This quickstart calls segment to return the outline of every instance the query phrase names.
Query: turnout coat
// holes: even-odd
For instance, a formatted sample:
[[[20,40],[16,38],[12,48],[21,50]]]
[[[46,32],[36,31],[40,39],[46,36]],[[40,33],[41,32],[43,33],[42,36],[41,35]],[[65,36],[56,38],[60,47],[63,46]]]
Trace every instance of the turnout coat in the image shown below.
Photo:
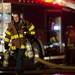
[[[29,34],[34,35],[35,35],[35,26],[31,23],[28,21],[26,21],[20,20],[19,24],[18,27],[19,25],[18,30],[16,27],[13,21],[10,23],[9,24],[7,29],[5,33],[6,34],[5,37],[4,42],[8,44],[9,48],[12,50],[16,50],[16,48],[24,49],[25,47],[25,43],[24,39],[25,41],[24,30],[27,29],[29,33]]]

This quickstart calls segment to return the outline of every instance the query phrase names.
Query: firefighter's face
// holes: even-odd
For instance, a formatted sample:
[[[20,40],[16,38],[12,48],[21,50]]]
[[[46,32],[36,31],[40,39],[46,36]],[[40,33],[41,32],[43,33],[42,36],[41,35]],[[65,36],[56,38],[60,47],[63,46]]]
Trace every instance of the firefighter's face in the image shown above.
[[[13,19],[15,22],[19,22],[20,18],[18,14],[14,14]]]

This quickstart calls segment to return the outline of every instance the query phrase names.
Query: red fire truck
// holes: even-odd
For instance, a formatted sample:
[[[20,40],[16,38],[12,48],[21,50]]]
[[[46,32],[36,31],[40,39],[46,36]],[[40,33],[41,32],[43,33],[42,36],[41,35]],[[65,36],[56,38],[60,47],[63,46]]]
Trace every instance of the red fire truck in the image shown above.
[[[3,13],[0,13],[4,15],[3,20],[4,24],[4,29],[6,25],[6,24],[10,22],[12,20],[8,20],[12,17],[9,16],[15,11],[21,12],[21,18],[28,20],[34,24],[36,28],[36,37],[42,42],[43,50],[45,53],[44,57],[47,56],[54,56],[62,54],[64,55],[65,47],[66,45],[65,38],[67,30],[67,27],[71,25],[74,26],[75,22],[74,23],[75,15],[75,10],[66,5],[65,7],[64,5],[65,3],[61,1],[59,3],[57,0],[53,1],[55,0],[50,0],[50,2],[47,0],[35,0],[37,1],[33,0],[5,0],[0,2],[4,3],[5,4],[1,7],[3,8],[3,7],[5,8],[1,11],[0,12],[1,12]],[[4,17],[6,17],[4,16],[9,17],[9,19],[5,19]],[[61,57],[57,57],[58,60]],[[60,59],[64,59],[64,56],[63,57]],[[55,59],[57,58],[52,58]],[[1,19],[0,21],[1,23]]]

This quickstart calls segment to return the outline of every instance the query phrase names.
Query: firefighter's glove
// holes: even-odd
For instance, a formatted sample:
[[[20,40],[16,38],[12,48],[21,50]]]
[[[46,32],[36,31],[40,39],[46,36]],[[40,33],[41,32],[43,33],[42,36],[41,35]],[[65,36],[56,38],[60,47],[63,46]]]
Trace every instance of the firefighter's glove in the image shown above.
[[[14,51],[10,50],[10,55],[13,56],[14,55]]]
[[[8,67],[8,61],[5,61],[4,59],[3,63],[3,67]]]
[[[30,59],[31,59],[35,56],[34,55],[32,51],[25,51],[25,56],[29,58]]]

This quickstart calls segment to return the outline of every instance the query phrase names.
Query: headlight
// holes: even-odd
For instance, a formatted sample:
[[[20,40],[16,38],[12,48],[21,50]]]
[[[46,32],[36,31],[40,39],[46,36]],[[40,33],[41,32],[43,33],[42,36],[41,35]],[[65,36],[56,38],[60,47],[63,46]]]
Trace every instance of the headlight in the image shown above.
[[[0,61],[3,61],[3,54],[0,54]]]
[[[2,56],[0,56],[0,61],[2,58]]]

